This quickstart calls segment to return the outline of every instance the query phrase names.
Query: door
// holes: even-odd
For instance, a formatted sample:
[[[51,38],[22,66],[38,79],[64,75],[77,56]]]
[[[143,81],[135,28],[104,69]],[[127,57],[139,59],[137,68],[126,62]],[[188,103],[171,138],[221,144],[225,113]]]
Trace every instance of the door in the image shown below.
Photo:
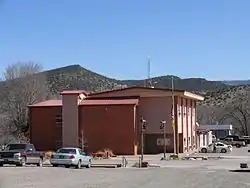
[[[26,162],[31,164],[38,163],[39,159],[38,153],[36,153],[36,151],[34,147],[34,145],[30,144],[28,146],[27,144],[26,153],[26,160],[27,160]]]
[[[216,143],[216,154],[218,152],[219,154],[224,147],[224,144],[220,143]]]

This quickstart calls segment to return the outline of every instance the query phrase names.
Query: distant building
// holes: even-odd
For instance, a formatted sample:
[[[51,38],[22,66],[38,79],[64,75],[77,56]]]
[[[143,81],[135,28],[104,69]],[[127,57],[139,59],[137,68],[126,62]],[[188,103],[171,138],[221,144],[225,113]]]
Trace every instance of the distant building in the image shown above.
[[[217,137],[215,138],[221,138],[232,134],[232,132],[233,126],[231,125],[220,125],[216,124],[214,125],[200,125],[200,128],[203,129],[209,130],[213,132],[211,133]]]

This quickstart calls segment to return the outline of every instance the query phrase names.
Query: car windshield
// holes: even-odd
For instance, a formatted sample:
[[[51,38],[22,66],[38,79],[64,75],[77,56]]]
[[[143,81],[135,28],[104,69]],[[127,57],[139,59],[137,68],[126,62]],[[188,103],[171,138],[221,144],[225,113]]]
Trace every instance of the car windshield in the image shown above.
[[[24,150],[26,148],[26,144],[11,144],[7,145],[7,146],[5,150],[9,151],[10,150]]]
[[[57,153],[61,153],[70,154],[76,154],[76,149],[75,149],[62,148],[58,150]]]

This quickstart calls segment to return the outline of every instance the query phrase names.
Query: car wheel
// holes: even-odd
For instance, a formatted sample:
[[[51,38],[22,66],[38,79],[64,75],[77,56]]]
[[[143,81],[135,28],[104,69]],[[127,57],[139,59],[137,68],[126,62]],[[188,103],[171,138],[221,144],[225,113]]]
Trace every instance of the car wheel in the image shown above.
[[[201,151],[203,153],[207,153],[207,149],[206,148],[202,148]]]
[[[38,161],[37,166],[42,167],[43,165],[43,159],[41,158],[39,158],[39,163]]]
[[[65,168],[70,168],[70,165],[65,165]]]
[[[26,157],[22,157],[20,161],[21,162],[15,165],[18,166],[22,167],[26,166]]]
[[[86,165],[86,168],[91,168],[91,161],[90,159],[88,165]]]
[[[242,146],[240,144],[236,144],[236,148],[240,148]]]
[[[53,167],[58,167],[58,165],[56,164],[52,164]]]
[[[0,167],[3,167],[3,163],[0,163]]]
[[[80,169],[81,167],[81,162],[80,159],[75,167],[76,169]]]
[[[227,151],[227,150],[223,148],[222,150],[221,148],[221,153],[226,153]]]

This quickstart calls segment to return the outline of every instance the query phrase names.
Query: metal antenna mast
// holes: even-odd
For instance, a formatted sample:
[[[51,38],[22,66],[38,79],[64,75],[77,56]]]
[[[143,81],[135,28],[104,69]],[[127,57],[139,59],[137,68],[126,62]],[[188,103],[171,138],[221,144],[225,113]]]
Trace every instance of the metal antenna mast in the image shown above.
[[[147,78],[148,82],[147,85],[148,87],[152,87],[151,74],[151,61],[149,56],[148,58],[148,80]]]

